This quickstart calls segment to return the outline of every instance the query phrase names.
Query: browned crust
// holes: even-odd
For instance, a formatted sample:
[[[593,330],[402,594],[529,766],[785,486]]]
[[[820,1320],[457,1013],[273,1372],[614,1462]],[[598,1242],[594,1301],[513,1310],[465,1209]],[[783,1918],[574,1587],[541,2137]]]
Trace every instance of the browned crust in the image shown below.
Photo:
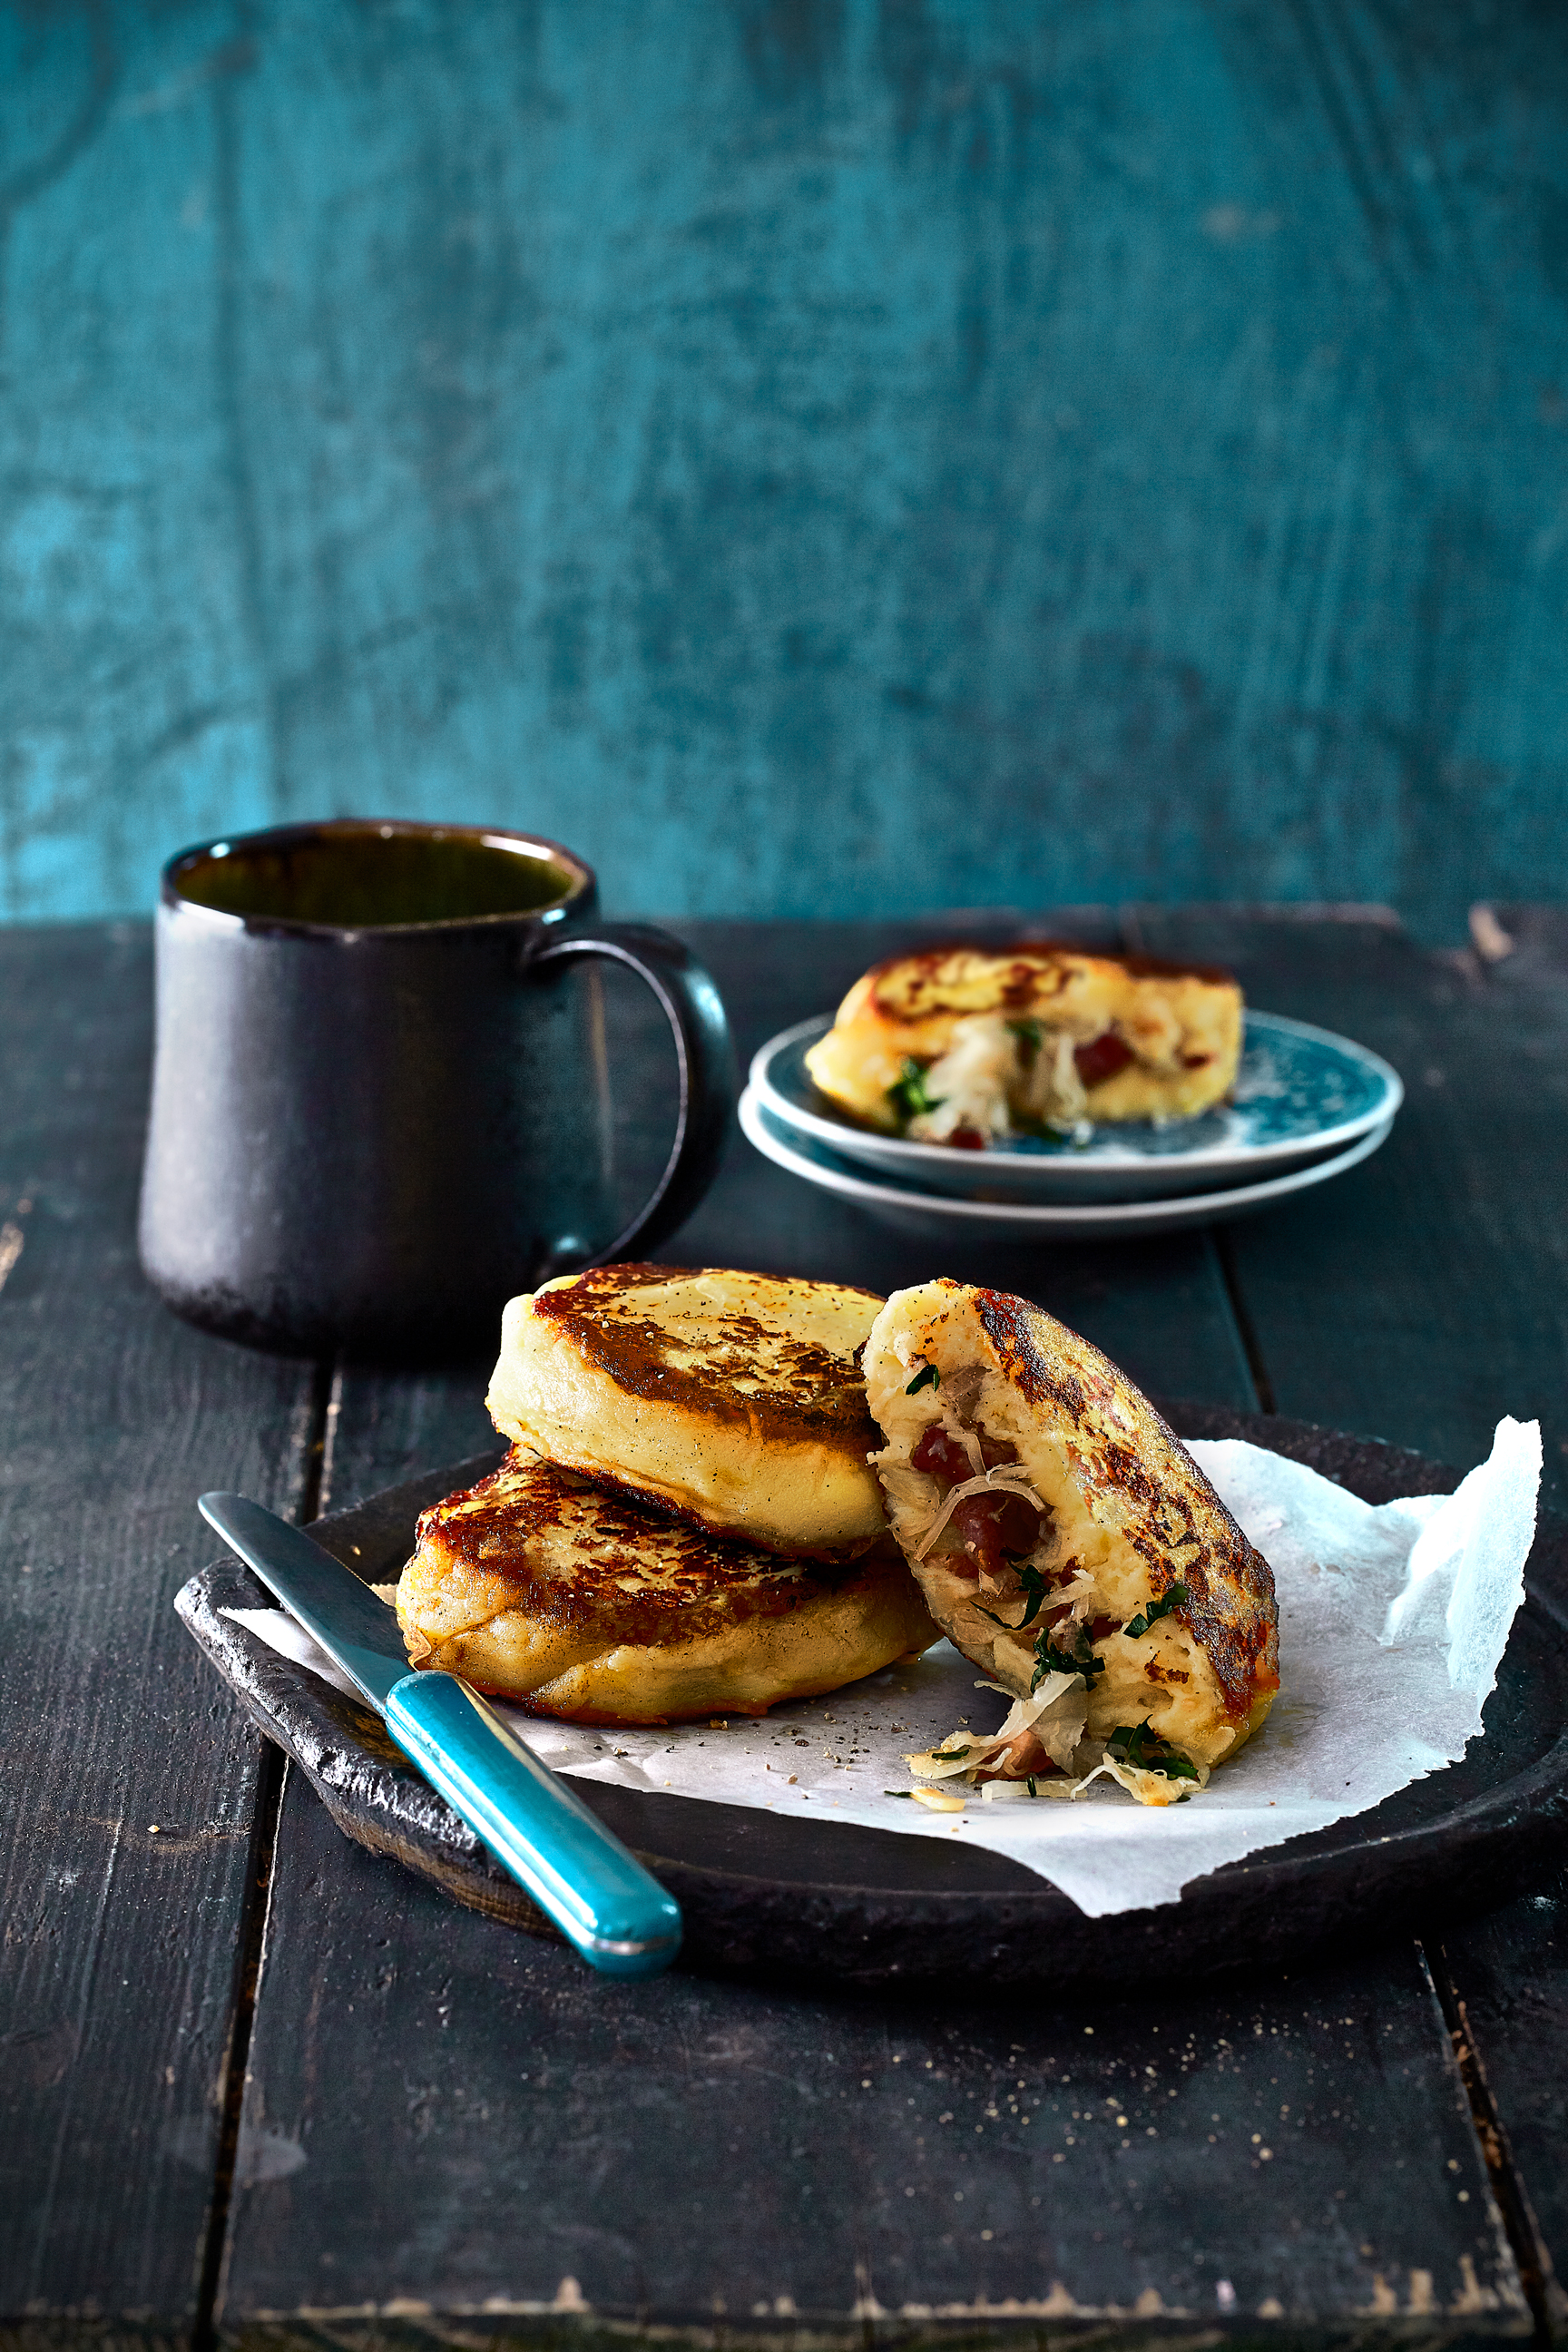
[[[487,1585],[489,1615],[516,1608],[543,1626],[563,1630],[592,1627],[609,1644],[648,1646],[701,1639],[754,1619],[784,1617],[828,1595],[847,1595],[885,1572],[891,1538],[882,1538],[870,1555],[797,1567],[745,1542],[717,1537],[694,1525],[632,1501],[574,1473],[517,1454],[473,1488],[449,1496],[420,1516],[416,1534],[417,1551],[443,1570]],[[581,1529],[571,1573],[553,1572],[541,1562],[534,1546],[553,1528]],[[652,1553],[657,1553],[658,1580],[648,1578]],[[481,1508],[458,1509],[484,1496]]]
[[[957,955],[973,953],[998,962],[1013,961],[1011,975],[1001,983],[999,1001],[1003,1005],[1031,1003],[1037,998],[1042,975],[1057,961],[1056,951],[1025,945],[1016,949],[972,948],[955,942],[951,948],[890,958],[872,969],[873,993],[879,1011],[890,1020],[902,1023],[910,1017],[900,1008],[888,1004],[881,994],[881,978],[894,971],[908,971],[911,966],[931,971]],[[925,1018],[952,1008],[937,993],[920,1005],[920,1017]],[[1065,986],[1068,974],[1062,970],[1058,983]]]
[[[856,1353],[837,1354],[816,1342],[781,1332],[743,1313],[729,1317],[724,1339],[709,1341],[695,1363],[674,1363],[671,1353],[685,1346],[658,1321],[626,1309],[638,1290],[713,1270],[635,1263],[590,1270],[563,1286],[535,1293],[532,1314],[567,1336],[574,1350],[626,1394],[698,1414],[710,1423],[753,1432],[765,1443],[783,1444],[807,1438],[863,1458],[879,1443]],[[880,1294],[837,1286],[880,1305]],[[822,1286],[775,1278],[805,1293]],[[758,1380],[759,1362],[769,1358],[768,1377]]]
[[[1278,1688],[1278,1615],[1271,1569],[1251,1544],[1197,1465],[1152,1405],[1100,1350],[1016,1295],[981,1288],[973,1294],[974,1307],[1006,1377],[1028,1403],[1058,1410],[1080,1435],[1079,1467],[1094,1486],[1117,1489],[1137,1506],[1142,1523],[1126,1528],[1128,1539],[1147,1563],[1155,1597],[1180,1580],[1191,1597],[1171,1614],[1187,1626],[1207,1656],[1220,1685],[1226,1716],[1239,1723],[1248,1717],[1256,1694]],[[1169,1555],[1194,1543],[1197,1556],[1173,1571]]]
[[[908,1015],[883,1002],[879,983],[883,975],[921,966],[930,972],[956,956],[971,954],[1001,963],[1012,961],[1015,971],[1000,989],[1000,1005],[1026,1005],[1037,1000],[1042,978],[1057,964],[1058,989],[1066,986],[1069,975],[1065,962],[1111,964],[1134,978],[1194,979],[1212,985],[1235,986],[1235,975],[1222,967],[1149,957],[1062,941],[1024,940],[1007,946],[959,940],[885,959],[868,972],[877,1006],[889,1019],[901,1023]],[[970,1011],[970,1006],[948,1007],[939,994],[920,1008],[922,1019],[948,1010]]]

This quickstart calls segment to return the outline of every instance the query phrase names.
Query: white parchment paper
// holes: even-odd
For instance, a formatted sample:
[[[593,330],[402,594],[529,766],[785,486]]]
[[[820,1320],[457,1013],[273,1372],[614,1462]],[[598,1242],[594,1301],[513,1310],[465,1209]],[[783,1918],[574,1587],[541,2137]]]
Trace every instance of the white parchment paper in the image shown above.
[[[501,1709],[539,1756],[567,1774],[919,1836],[956,1838],[1007,1854],[1056,1885],[1092,1916],[1173,1903],[1187,1882],[1226,1863],[1366,1810],[1413,1781],[1459,1759],[1476,1736],[1522,1592],[1542,1460],[1539,1425],[1502,1420],[1490,1454],[1449,1497],[1411,1497],[1372,1507],[1305,1466],[1242,1442],[1194,1443],[1189,1448],[1275,1572],[1280,1612],[1281,1691],[1263,1732],[1189,1802],[1149,1809],[1102,1780],[1071,1801],[987,1803],[973,1790],[963,1814],[935,1815],[897,1793],[913,1787],[903,1756],[929,1748],[963,1723],[986,1731],[1001,1721],[1007,1703],[976,1683],[976,1670],[945,1642],[912,1667],[892,1668],[823,1699],[785,1703],[763,1720],[611,1732],[549,1722],[508,1706]],[[349,1686],[300,1627],[279,1609],[225,1612],[342,1689]]]

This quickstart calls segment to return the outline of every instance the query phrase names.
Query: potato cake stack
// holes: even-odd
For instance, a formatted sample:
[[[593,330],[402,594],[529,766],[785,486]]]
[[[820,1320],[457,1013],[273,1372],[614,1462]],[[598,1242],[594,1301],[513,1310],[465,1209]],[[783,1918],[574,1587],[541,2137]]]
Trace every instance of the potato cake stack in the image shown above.
[[[867,1459],[878,1441],[858,1357],[883,1302],[863,1290],[723,1270],[623,1265],[561,1278],[509,1303],[488,1403],[498,1428],[513,1442],[509,1461],[478,1486],[426,1511],[398,1590],[398,1616],[414,1662],[447,1669],[542,1714],[606,1725],[677,1721],[730,1711],[758,1715],[781,1699],[836,1690],[939,1638],[884,1517],[879,1484]]]

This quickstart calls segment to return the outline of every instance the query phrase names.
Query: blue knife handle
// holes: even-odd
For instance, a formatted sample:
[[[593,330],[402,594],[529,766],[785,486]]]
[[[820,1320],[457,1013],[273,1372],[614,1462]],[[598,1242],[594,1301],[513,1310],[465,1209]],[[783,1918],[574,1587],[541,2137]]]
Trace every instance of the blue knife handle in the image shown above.
[[[461,1678],[440,1672],[411,1673],[394,1685],[385,1700],[385,1722],[404,1750],[589,1963],[609,1976],[647,1977],[666,1969],[679,1949],[683,1924],[679,1905],[570,1789],[530,1751],[484,1698]]]

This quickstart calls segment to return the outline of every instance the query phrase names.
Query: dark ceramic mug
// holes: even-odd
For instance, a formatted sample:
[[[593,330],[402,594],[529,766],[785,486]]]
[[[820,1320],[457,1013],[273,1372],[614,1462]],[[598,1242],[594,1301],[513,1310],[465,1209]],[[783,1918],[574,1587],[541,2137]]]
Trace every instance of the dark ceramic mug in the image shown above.
[[[691,1212],[716,1173],[735,1096],[733,1051],[718,990],[679,940],[647,927],[597,922],[594,872],[558,845],[500,829],[343,820],[279,828],[185,849],[164,867],[157,921],[156,1052],[140,1218],[141,1260],[151,1282],[176,1313],[232,1339],[295,1353],[336,1349],[402,1356],[495,1337],[503,1300],[553,1273],[649,1252]],[[628,1227],[614,1231],[608,1090],[599,990],[587,967],[600,958],[626,965],[647,982],[669,1020],[679,1071],[675,1139],[656,1191]]]

